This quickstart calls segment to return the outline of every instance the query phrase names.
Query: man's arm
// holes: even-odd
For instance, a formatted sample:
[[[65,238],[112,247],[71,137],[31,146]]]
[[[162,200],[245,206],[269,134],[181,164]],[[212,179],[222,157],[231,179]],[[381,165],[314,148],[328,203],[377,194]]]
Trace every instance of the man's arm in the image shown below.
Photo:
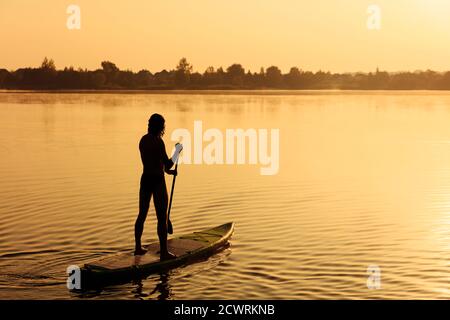
[[[165,172],[169,174],[175,175],[177,174],[176,170],[170,170],[170,169],[178,159],[181,152],[183,148],[182,144],[178,143],[175,146],[175,151],[172,157],[169,159],[166,152],[165,146],[163,141],[161,140],[162,141],[163,151],[163,156],[164,168]]]
[[[165,146],[164,142],[161,138],[162,149],[163,161],[164,167],[164,171],[169,174],[170,174],[171,168],[174,164],[174,162],[168,157]]]

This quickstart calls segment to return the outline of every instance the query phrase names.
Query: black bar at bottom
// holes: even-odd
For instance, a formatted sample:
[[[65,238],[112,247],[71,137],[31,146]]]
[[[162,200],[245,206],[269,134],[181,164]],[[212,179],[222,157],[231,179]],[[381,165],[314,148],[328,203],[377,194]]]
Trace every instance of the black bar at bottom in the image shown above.
[[[354,317],[359,319],[367,317],[386,317],[395,311],[404,316],[412,315],[416,317],[421,315],[428,316],[440,311],[446,314],[444,308],[449,309],[449,301],[328,301],[307,300],[303,301],[281,300],[202,300],[194,301],[190,300],[154,301],[117,301],[101,300],[97,301],[89,300],[29,301],[21,300],[5,301],[0,301],[0,307],[3,314],[11,314],[17,318],[23,313],[32,314],[33,318],[40,316],[71,317],[83,318],[87,316],[92,317],[124,316],[128,319],[137,315],[149,319],[284,319],[297,319],[302,318],[309,319],[324,316],[337,316]]]

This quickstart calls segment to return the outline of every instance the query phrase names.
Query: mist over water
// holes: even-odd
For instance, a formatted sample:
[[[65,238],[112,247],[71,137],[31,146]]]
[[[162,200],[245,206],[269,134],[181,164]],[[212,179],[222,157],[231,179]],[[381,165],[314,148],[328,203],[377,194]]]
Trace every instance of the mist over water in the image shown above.
[[[0,93],[0,298],[118,299],[339,299],[450,298],[450,94],[445,92],[298,92],[285,92],[190,94]],[[156,111],[166,118],[165,143],[169,154],[173,146],[170,135],[177,128],[193,129],[194,121],[201,120],[204,128],[280,129],[279,170],[277,175],[261,176],[260,165],[180,165],[171,216],[176,236],[233,221],[237,224],[230,247],[204,261],[132,283],[107,287],[101,291],[79,294],[67,292],[65,269],[71,264],[81,264],[102,256],[133,250],[134,241],[133,228],[138,209],[139,178],[142,170],[138,147],[139,139],[146,131],[148,117]],[[143,243],[157,241],[155,212],[152,203],[143,234]],[[381,268],[381,289],[367,289],[367,268],[371,264]],[[171,186],[171,176],[166,176],[167,187]]]

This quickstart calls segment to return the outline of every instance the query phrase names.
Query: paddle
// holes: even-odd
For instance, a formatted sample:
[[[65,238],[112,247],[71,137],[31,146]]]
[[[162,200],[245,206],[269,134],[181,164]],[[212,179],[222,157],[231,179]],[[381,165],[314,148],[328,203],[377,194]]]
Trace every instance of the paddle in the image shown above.
[[[170,214],[172,203],[174,188],[176,179],[176,175],[174,175],[171,190],[169,205],[168,210],[168,234],[173,234],[173,228],[172,224],[170,220]],[[175,167],[175,171],[177,171],[178,163],[178,159],[177,159]]]

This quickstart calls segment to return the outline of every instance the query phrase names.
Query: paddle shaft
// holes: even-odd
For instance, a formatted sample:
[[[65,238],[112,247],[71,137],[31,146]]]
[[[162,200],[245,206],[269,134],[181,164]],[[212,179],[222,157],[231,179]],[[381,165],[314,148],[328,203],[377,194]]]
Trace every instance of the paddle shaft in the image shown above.
[[[174,189],[175,184],[176,180],[176,175],[174,175],[172,184],[170,197],[168,211],[168,233],[171,234],[173,233],[173,229],[172,224],[170,220],[170,213],[172,204]],[[175,171],[177,171],[178,163],[178,158],[175,167]]]

